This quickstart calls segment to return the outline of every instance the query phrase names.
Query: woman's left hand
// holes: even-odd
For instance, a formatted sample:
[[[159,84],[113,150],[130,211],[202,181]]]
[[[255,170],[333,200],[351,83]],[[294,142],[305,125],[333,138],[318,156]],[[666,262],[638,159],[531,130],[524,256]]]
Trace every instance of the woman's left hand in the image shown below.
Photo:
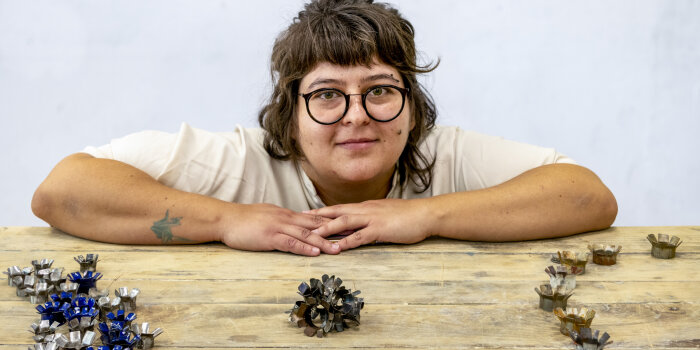
[[[348,250],[366,244],[371,244],[377,242],[387,242],[409,244],[419,242],[430,236],[430,213],[427,205],[420,199],[381,199],[357,203],[336,205],[308,211],[306,213],[322,216],[333,220],[311,231],[324,237],[351,232],[353,232],[338,242],[341,250]]]

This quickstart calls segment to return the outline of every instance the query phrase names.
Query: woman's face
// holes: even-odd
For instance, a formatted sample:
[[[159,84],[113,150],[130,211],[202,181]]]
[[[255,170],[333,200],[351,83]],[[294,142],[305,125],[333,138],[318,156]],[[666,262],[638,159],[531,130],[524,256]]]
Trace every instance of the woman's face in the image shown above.
[[[388,122],[378,122],[369,117],[362,104],[362,95],[352,95],[350,99],[347,112],[343,118],[335,124],[327,125],[319,124],[310,117],[303,97],[299,96],[297,102],[297,111],[298,133],[296,139],[305,156],[301,163],[304,170],[314,182],[329,185],[358,184],[376,181],[388,181],[406,144],[409,133],[413,126],[409,101],[406,102],[402,111],[398,117]],[[340,66],[327,63],[319,64],[301,80],[299,90],[302,95],[322,88],[335,88],[347,94],[360,94],[377,85],[392,85],[405,88],[400,75],[396,69],[383,63],[376,63],[368,67],[362,66]],[[321,97],[325,98],[332,97],[332,93]],[[369,93],[382,94],[380,90]],[[368,95],[368,109],[370,97]]]

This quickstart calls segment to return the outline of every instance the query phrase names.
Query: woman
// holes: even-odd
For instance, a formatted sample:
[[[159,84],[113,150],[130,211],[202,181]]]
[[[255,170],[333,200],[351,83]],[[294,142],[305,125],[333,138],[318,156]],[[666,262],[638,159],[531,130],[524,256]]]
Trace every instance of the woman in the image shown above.
[[[238,128],[233,133],[211,133],[184,125],[178,134],[142,131],[98,148],[90,147],[61,161],[37,190],[31,204],[35,214],[52,225],[74,235],[106,242],[152,244],[221,241],[233,248],[249,250],[280,250],[304,255],[333,254],[373,242],[415,243],[433,235],[466,240],[506,241],[554,237],[610,227],[618,209],[613,195],[595,174],[553,150],[526,145],[447,127],[434,127],[436,114],[433,102],[415,77],[436,67],[417,65],[413,28],[393,7],[368,1],[311,1],[275,42],[272,56],[272,75],[275,86],[269,102],[258,116],[263,130]],[[341,235],[336,243],[327,237]]]

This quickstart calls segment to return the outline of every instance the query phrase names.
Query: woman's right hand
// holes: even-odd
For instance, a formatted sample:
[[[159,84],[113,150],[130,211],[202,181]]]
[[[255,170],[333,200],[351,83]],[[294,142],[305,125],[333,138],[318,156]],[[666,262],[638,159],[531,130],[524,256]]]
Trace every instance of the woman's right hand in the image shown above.
[[[323,252],[327,254],[337,254],[341,251],[339,245],[310,232],[331,220],[318,215],[299,213],[271,204],[235,204],[237,213],[222,220],[219,240],[231,248],[254,251],[263,251],[276,250],[290,252],[296,254],[310,256],[316,256]]]

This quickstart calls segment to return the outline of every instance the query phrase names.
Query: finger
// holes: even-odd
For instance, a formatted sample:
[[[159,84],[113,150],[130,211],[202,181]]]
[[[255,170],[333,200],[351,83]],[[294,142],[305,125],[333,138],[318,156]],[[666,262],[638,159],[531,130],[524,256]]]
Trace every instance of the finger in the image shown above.
[[[302,214],[296,216],[295,220],[293,220],[293,224],[300,226],[310,229],[314,229],[319,227],[331,221],[333,219],[317,214]]]
[[[342,215],[316,229],[315,229],[310,232],[317,234],[322,237],[326,237],[328,236],[342,233],[346,231],[353,231],[367,227],[368,222],[366,217],[358,215]]]
[[[338,243],[342,251],[352,249],[365,244],[374,243],[376,239],[374,235],[368,230],[359,230],[344,238],[338,242]]]
[[[289,235],[293,236],[301,241],[321,249],[324,253],[331,254],[337,254],[340,252],[340,248],[338,244],[325,239],[319,235],[312,233],[312,231],[307,228],[301,227],[289,227]]]
[[[334,219],[338,217],[343,215],[352,214],[353,204],[343,204],[339,205],[329,206],[317,209],[312,210],[307,212],[311,214],[318,215],[322,217]]]
[[[318,247],[314,247],[299,240],[293,237],[283,234],[279,233],[272,237],[274,249],[281,251],[289,252],[300,255],[311,256],[317,256],[321,253]]]

